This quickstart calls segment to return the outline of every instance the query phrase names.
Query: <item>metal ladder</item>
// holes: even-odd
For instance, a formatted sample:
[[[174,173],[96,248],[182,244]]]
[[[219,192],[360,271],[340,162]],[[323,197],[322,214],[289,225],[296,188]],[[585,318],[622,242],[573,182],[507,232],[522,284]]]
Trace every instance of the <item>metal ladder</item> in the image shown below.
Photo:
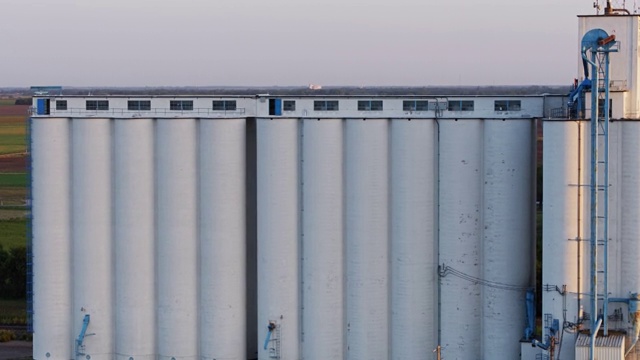
[[[604,326],[604,335],[608,336],[608,268],[609,178],[609,53],[618,51],[618,45],[614,35],[609,36],[603,29],[592,29],[583,36],[581,53],[586,69],[591,66],[593,76],[591,90],[591,149],[590,153],[591,166],[589,187],[590,191],[590,291],[589,293],[591,309],[590,318],[591,343],[590,350],[590,360],[594,359],[596,337],[601,326]],[[602,315],[598,314],[599,299],[602,299]],[[599,199],[603,205],[601,209],[599,206]],[[600,142],[602,142],[602,151],[600,151]],[[599,286],[602,281],[602,290]],[[602,103],[602,111],[599,110]]]
[[[598,284],[597,290],[601,286],[602,291],[595,292],[596,302],[602,299],[602,321],[604,336],[608,335],[608,247],[609,237],[608,233],[609,221],[609,123],[610,118],[609,89],[609,52],[597,52],[595,57],[597,66],[597,89],[596,93],[597,103],[592,105],[592,110],[597,105],[597,114],[592,116],[591,130],[593,142],[595,131],[595,144],[592,144],[592,175],[591,190],[596,192],[595,197],[596,204],[592,204],[592,212],[595,211],[595,219],[593,215],[591,221],[596,221],[595,231],[596,245],[596,253],[592,255],[592,261],[595,261],[595,268]],[[602,205],[598,207],[598,202]],[[597,121],[593,121],[597,117]]]

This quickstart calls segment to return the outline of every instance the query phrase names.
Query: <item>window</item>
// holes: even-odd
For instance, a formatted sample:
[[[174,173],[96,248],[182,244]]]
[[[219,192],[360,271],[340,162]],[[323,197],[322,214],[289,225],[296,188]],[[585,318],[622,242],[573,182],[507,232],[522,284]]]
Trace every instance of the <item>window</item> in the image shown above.
[[[604,114],[604,99],[598,99],[598,110],[599,116],[603,116],[601,115]],[[612,116],[612,107],[613,109],[612,99],[609,99],[609,118],[613,117]]]
[[[183,110],[183,111],[187,110],[189,111],[193,110],[193,101],[191,100],[174,100],[170,101],[170,110]]]
[[[291,100],[287,100],[283,101],[283,111],[295,111],[295,101]]]
[[[148,100],[129,100],[128,103],[128,110],[131,111],[150,111],[151,109],[151,102]]]
[[[340,102],[336,101],[318,100],[320,101],[314,101],[314,111],[338,111],[339,109],[339,103]]]
[[[102,111],[109,110],[109,102],[106,100],[87,100],[86,103],[86,110],[91,110],[95,111],[97,110]]]
[[[521,109],[521,101],[519,100],[496,100],[494,103],[494,110],[497,111],[520,111]]]
[[[358,101],[358,111],[382,111],[383,109],[383,101],[375,100],[364,100],[362,101]]]
[[[427,111],[429,102],[425,100],[410,100],[406,101],[403,101],[403,111]]]
[[[56,103],[56,110],[61,111],[67,110],[67,101],[65,100],[57,100]]]
[[[215,111],[235,111],[236,109],[236,101],[234,100],[216,100],[212,101],[212,109]]]
[[[448,111],[473,111],[474,109],[474,101],[452,100],[454,101],[448,101]]]

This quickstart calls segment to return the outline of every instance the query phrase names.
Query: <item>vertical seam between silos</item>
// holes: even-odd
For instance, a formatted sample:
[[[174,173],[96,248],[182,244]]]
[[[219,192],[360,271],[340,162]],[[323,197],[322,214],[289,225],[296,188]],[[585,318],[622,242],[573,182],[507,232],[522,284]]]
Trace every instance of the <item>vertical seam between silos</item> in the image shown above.
[[[70,332],[70,339],[72,342],[75,336],[74,331],[75,327],[73,321],[73,313],[77,305],[75,302],[75,287],[74,283],[75,279],[75,273],[74,269],[76,260],[74,254],[74,240],[75,236],[74,231],[74,218],[73,214],[74,202],[74,159],[73,128],[78,120],[69,119],[67,128],[68,134],[68,139],[67,137],[69,151],[68,156],[68,195],[70,200],[67,210],[69,219],[68,226],[68,234],[69,238],[68,245],[70,264],[68,269],[70,277],[69,286],[69,300],[72,305],[69,312],[70,329],[67,330]],[[70,344],[71,350],[70,348],[71,353],[75,355],[73,351],[73,345]]]
[[[110,263],[111,281],[111,302],[106,306],[110,307],[109,311],[112,315],[110,339],[112,339],[111,349],[112,357],[115,357],[117,345],[116,329],[117,323],[117,317],[115,314],[116,294],[118,289],[117,285],[116,270],[116,245],[115,241],[116,237],[116,229],[115,216],[116,212],[115,203],[116,197],[115,180],[116,176],[115,157],[115,128],[116,118],[109,118],[110,135],[109,144],[110,162],[109,183],[110,192],[109,196],[110,200],[110,225],[111,227],[109,243],[111,255]]]
[[[201,285],[202,274],[201,272],[202,256],[205,256],[202,252],[202,231],[201,226],[202,222],[202,211],[201,207],[202,203],[201,199],[202,191],[201,186],[202,182],[201,178],[202,172],[201,138],[203,133],[202,128],[202,118],[194,118],[196,131],[194,140],[195,162],[195,191],[196,195],[195,198],[196,251],[196,256],[195,260],[196,264],[196,287],[195,291],[196,303],[196,312],[200,313],[202,304],[201,297],[202,290]],[[202,316],[196,316],[196,355],[198,359],[202,359],[202,343],[203,343],[201,327],[202,323]]]
[[[435,202],[433,211],[435,215],[434,224],[435,228],[432,235],[436,237],[434,243],[435,245],[434,254],[436,262],[436,272],[435,274],[437,283],[436,306],[437,338],[437,345],[441,346],[441,288],[442,282],[439,274],[440,262],[440,179],[440,126],[438,118],[434,119],[436,127],[434,151],[435,151],[435,169],[435,179],[434,183],[435,187],[434,192]]]
[[[295,120],[298,126],[297,137],[297,166],[298,170],[297,179],[298,185],[297,194],[297,200],[299,209],[298,213],[298,257],[299,261],[298,274],[298,279],[300,286],[300,290],[298,296],[298,306],[299,311],[298,322],[300,340],[298,346],[301,360],[304,355],[303,351],[304,335],[304,294],[305,290],[304,275],[304,226],[303,228],[304,220],[304,120],[299,118]]]
[[[529,247],[531,252],[530,260],[531,262],[529,269],[531,272],[528,282],[530,287],[534,289],[534,296],[536,296],[537,288],[537,251],[538,247],[537,242],[537,206],[538,162],[538,127],[543,125],[541,118],[532,118],[531,131],[532,132],[531,139],[532,142],[531,147],[530,166],[533,172],[531,184],[531,189],[530,200],[531,204],[530,209],[530,224],[531,242]],[[546,98],[546,96],[543,101],[543,105]]]
[[[158,135],[159,119],[154,117],[153,122],[153,176],[153,199],[154,203],[153,207],[154,211],[153,218],[154,223],[153,226],[153,248],[155,261],[154,262],[154,299],[154,324],[155,333],[154,336],[154,350],[156,357],[159,357],[159,332],[157,328],[159,322],[158,318],[159,308],[159,285],[158,266],[159,262],[158,231],[159,222],[158,219],[158,199],[159,195],[158,186]]]
[[[348,320],[347,294],[348,288],[348,282],[347,245],[346,219],[347,215],[346,206],[346,197],[347,193],[346,182],[346,175],[347,171],[346,166],[346,154],[347,144],[346,127],[347,119],[341,119],[342,145],[342,154],[341,152],[342,166],[342,194],[341,198],[342,214],[342,266],[343,270],[342,276],[343,280],[342,285],[343,330],[342,336],[343,340],[343,346],[342,350],[343,354],[343,359],[348,360],[348,354],[349,340],[348,335],[349,331]]]
[[[479,232],[478,236],[479,244],[478,255],[480,268],[477,274],[481,274],[481,278],[486,278],[485,269],[485,234],[484,230],[485,226],[485,219],[484,215],[485,211],[485,194],[486,188],[485,184],[486,176],[485,168],[486,154],[486,148],[485,144],[487,140],[485,137],[485,128],[488,121],[492,121],[494,119],[480,119],[480,130],[478,135],[481,139],[480,144],[479,154],[481,154],[478,172],[479,178],[479,195],[480,197],[478,206],[479,208],[479,219],[478,228]],[[478,288],[480,300],[479,312],[480,318],[480,329],[477,329],[482,333],[484,333],[485,311],[486,300],[485,295],[486,292],[484,287],[476,285]],[[486,345],[481,335],[480,338],[480,353],[484,355]]]
[[[387,167],[386,171],[387,175],[387,198],[386,203],[387,215],[386,219],[387,223],[387,260],[386,264],[387,268],[387,272],[386,276],[387,280],[387,307],[386,311],[387,319],[387,355],[389,359],[392,359],[392,323],[393,319],[392,317],[393,299],[392,292],[393,286],[392,261],[392,243],[393,239],[392,234],[393,198],[392,189],[393,185],[392,182],[393,178],[392,173],[392,146],[393,148],[392,125],[393,119],[384,119],[386,126],[386,138],[387,142],[386,147]]]

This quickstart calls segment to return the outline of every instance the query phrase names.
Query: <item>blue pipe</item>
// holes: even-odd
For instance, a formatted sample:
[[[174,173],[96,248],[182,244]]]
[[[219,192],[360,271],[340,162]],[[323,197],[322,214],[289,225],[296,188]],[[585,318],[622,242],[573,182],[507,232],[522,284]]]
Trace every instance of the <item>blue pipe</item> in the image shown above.
[[[531,340],[535,332],[535,294],[533,289],[528,289],[526,293],[526,312],[527,326],[525,329],[524,340]]]
[[[90,315],[88,314],[87,313],[84,317],[83,321],[83,325],[80,333],[76,341],[77,343],[81,345],[85,337],[86,333],[90,320]]]
[[[76,340],[76,358],[83,354],[81,354],[81,348],[83,347],[83,343],[90,320],[90,316],[89,314],[85,314],[81,331]]]
[[[589,78],[589,71],[588,64],[585,58],[583,56],[583,68],[585,76],[585,78]]]
[[[624,303],[629,304],[629,298],[610,298],[609,297],[608,302],[613,303]]]
[[[578,100],[581,93],[591,88],[591,80],[588,78],[586,78],[573,90],[570,92],[569,97],[569,104],[573,104],[574,103]]]
[[[540,348],[546,351],[547,350],[550,348],[550,342],[545,343],[541,343],[541,342],[535,339],[532,342],[532,346]]]
[[[569,95],[568,106],[570,110],[570,118],[584,118],[585,114],[584,104],[585,102],[585,92],[591,88],[592,84],[590,78],[585,78],[582,82],[571,91]]]
[[[271,333],[271,331],[268,331],[267,335],[264,342],[264,350],[267,350],[269,341],[270,341]]]
[[[598,332],[602,324],[602,318],[599,318],[596,323],[594,328],[592,328],[591,335],[591,342],[590,347],[591,345],[591,351],[590,355],[593,359],[593,357],[595,353],[595,342],[597,335]]]
[[[592,65],[593,75],[593,84],[591,94],[591,161],[590,184],[590,257],[591,264],[590,265],[591,327],[591,348],[590,359],[593,360],[595,351],[595,339],[597,335],[597,329],[600,327],[602,319],[598,316],[598,299],[597,262],[598,248],[597,239],[598,233],[597,196],[597,189],[598,143],[597,135],[598,133],[598,109],[599,75],[597,70],[596,59],[597,53],[592,50],[591,55],[592,61],[588,62]]]
[[[268,332],[264,342],[264,350],[267,350],[269,342],[270,342],[271,335],[276,326],[275,325],[274,323],[270,322],[268,326]]]
[[[548,350],[550,348],[553,341],[552,340],[560,330],[559,322],[558,319],[554,319],[552,323],[551,327],[549,327],[549,334],[545,343],[543,343],[535,339],[532,340],[532,346],[540,348],[544,350]]]

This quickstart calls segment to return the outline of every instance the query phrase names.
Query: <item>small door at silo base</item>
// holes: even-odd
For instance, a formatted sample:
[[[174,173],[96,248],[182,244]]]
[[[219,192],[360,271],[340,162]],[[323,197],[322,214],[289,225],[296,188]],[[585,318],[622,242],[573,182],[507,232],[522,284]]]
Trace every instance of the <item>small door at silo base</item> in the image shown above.
[[[49,115],[50,113],[50,99],[37,99],[36,108],[36,114],[39,115]]]
[[[282,99],[269,99],[269,115],[274,115],[278,116],[282,115]]]

